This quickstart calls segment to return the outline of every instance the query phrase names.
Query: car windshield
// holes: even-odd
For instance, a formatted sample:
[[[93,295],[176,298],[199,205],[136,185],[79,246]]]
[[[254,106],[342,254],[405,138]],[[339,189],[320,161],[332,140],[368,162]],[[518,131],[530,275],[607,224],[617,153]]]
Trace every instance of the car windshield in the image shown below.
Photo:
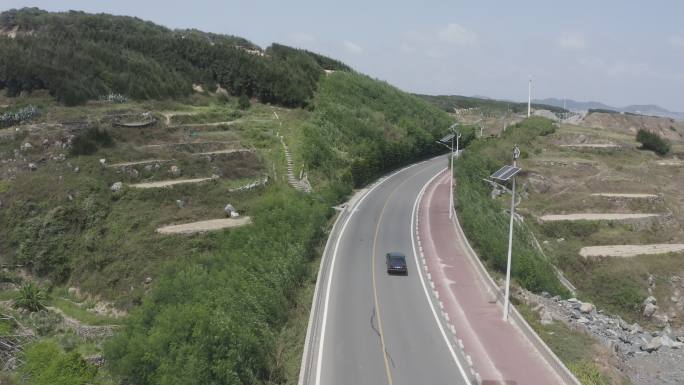
[[[405,264],[405,260],[404,257],[396,256],[391,256],[390,259],[390,263],[395,264]]]

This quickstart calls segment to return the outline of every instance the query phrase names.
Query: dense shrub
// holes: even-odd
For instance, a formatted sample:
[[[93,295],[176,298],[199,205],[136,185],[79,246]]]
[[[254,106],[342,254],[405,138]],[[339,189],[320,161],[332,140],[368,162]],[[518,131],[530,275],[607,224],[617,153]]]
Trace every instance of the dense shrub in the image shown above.
[[[642,145],[642,149],[650,150],[660,155],[667,155],[670,151],[670,145],[667,141],[656,134],[640,128],[636,136],[636,140]]]
[[[241,95],[238,99],[238,108],[242,110],[246,110],[250,108],[251,106],[251,104],[249,98],[245,95]]]
[[[84,385],[90,383],[95,377],[97,370],[95,367],[85,362],[77,352],[65,353],[60,349],[58,345],[50,341],[44,341],[29,345],[24,354],[24,358],[25,364],[21,367],[20,371],[30,379],[30,383],[34,385]]]
[[[38,115],[38,110],[35,106],[31,105],[20,109],[16,111],[11,111],[0,114],[0,128],[7,127],[31,120],[33,118]],[[0,89],[2,89],[1,85]]]
[[[100,147],[110,147],[114,145],[114,142],[108,131],[104,129],[90,128],[81,132],[74,137],[70,151],[71,155],[89,155],[95,153]]]
[[[483,260],[493,269],[502,272],[506,270],[509,215],[502,204],[490,198],[490,186],[482,181],[503,165],[510,162],[511,150],[514,144],[524,145],[530,143],[536,136],[551,134],[554,130],[552,122],[543,118],[530,118],[517,125],[509,128],[501,138],[491,139],[473,142],[457,162],[455,167],[457,180],[456,205],[465,232]],[[514,234],[512,276],[524,287],[535,292],[544,291],[552,293],[566,293],[558,280],[552,266],[533,245],[529,231],[525,225],[516,224]]]

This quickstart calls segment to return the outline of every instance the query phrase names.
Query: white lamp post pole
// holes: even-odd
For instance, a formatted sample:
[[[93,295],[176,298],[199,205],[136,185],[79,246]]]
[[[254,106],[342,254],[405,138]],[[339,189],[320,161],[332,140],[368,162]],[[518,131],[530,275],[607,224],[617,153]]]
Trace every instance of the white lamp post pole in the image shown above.
[[[504,311],[503,318],[504,322],[508,320],[510,301],[509,303],[510,287],[511,264],[512,254],[513,228],[514,224],[515,200],[516,180],[514,175],[512,183],[511,206],[508,246],[507,263],[505,286]],[[516,161],[520,155],[520,150],[516,144],[513,154],[513,167],[516,167]]]

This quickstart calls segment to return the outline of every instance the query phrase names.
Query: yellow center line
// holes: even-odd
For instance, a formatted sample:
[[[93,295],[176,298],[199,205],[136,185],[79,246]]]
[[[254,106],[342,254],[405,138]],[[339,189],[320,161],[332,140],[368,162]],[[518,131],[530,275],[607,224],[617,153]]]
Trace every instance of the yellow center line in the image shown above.
[[[394,385],[388,359],[381,319],[379,301],[378,301],[376,281],[375,276],[375,258],[377,254],[377,239],[384,214],[388,204],[396,191],[408,181],[427,169],[426,168],[408,177],[397,186],[395,187],[387,198],[381,210],[376,227],[373,242],[371,262],[372,268],[372,281],[374,300],[375,315],[378,322],[378,329],[380,336],[382,352],[387,376],[388,385]]]

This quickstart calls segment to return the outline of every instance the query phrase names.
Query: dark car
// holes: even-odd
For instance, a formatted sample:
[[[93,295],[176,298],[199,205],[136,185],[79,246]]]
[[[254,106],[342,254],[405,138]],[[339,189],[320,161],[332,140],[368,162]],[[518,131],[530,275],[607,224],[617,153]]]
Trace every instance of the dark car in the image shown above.
[[[397,274],[408,274],[407,267],[406,258],[404,254],[397,252],[391,252],[386,254],[386,258],[387,272],[390,274],[396,273]]]

